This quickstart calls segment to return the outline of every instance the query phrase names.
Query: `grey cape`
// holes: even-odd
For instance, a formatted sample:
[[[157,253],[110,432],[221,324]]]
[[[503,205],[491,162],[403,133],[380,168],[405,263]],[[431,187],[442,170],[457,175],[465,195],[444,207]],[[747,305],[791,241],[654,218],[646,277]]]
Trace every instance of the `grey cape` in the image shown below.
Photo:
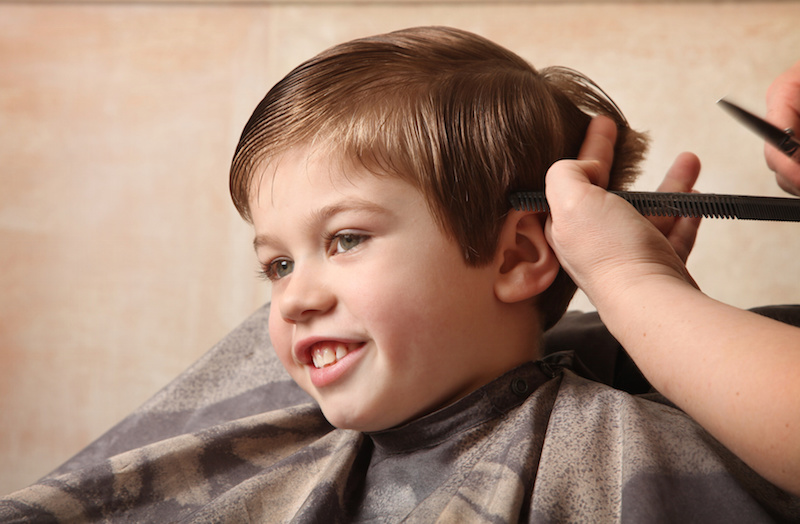
[[[273,353],[265,328],[268,309],[266,305],[148,402],[75,457],[39,482],[0,500],[0,522],[484,522],[800,522],[800,499],[771,485],[736,458],[690,418],[656,394],[646,393],[648,386],[594,315],[569,316],[547,336],[548,358],[515,369],[450,406],[401,427],[370,434],[334,428],[327,423],[316,404],[290,380]]]

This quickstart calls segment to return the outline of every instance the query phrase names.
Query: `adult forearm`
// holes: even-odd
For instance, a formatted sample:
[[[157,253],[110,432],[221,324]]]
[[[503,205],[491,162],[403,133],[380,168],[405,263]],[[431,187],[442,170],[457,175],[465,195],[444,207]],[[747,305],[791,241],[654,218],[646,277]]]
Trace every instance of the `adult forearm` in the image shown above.
[[[800,494],[800,412],[797,408],[800,397],[800,329],[715,301],[688,284],[670,277],[648,279],[626,289],[592,297],[603,320],[654,386],[760,474],[782,488]]]

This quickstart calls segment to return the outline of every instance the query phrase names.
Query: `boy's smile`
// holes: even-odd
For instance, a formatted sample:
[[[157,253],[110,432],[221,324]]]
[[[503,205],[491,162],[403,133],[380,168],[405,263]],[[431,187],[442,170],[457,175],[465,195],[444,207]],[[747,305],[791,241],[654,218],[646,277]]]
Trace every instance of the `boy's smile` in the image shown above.
[[[346,369],[353,365],[357,359],[357,352],[364,346],[364,342],[356,342],[341,340],[334,340],[323,338],[319,341],[315,341],[319,336],[308,340],[301,341],[294,347],[293,356],[295,361],[309,367],[308,371],[311,382],[315,387],[320,388],[333,382],[344,373]]]
[[[338,427],[372,431],[389,428],[435,410],[471,392],[512,367],[532,357],[532,347],[509,358],[496,350],[497,342],[505,337],[506,306],[495,297],[493,286],[498,264],[478,268],[466,266],[460,246],[438,227],[421,193],[408,183],[392,176],[377,176],[352,163],[329,159],[325,150],[298,147],[275,159],[257,180],[250,203],[256,235],[255,247],[261,267],[273,283],[269,329],[277,354],[294,380],[318,401],[327,419]]]

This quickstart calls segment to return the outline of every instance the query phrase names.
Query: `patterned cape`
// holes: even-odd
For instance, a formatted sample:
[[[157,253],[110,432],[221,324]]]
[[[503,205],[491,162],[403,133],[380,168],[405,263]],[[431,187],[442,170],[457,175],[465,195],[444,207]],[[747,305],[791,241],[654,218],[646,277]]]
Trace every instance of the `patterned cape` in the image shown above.
[[[290,380],[273,353],[265,328],[268,309],[266,305],[139,409],[61,467],[33,485],[0,500],[0,522],[577,522],[800,522],[800,499],[775,487],[748,468],[681,411],[656,394],[639,394],[649,387],[594,315],[570,315],[546,337],[547,358],[523,365],[449,406],[399,428],[368,434],[331,427],[311,399]],[[797,321],[800,309],[788,310]]]

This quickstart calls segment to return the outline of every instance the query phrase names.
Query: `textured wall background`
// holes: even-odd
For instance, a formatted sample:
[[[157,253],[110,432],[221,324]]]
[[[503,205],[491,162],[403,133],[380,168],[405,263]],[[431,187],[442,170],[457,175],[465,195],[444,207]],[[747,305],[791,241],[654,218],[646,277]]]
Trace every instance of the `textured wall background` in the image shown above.
[[[646,175],[636,188],[651,190],[680,151],[698,152],[705,165],[698,188],[706,192],[781,195],[764,164],[759,140],[714,106],[726,94],[757,112],[764,112],[764,93],[772,78],[800,57],[800,4],[789,2],[690,3],[686,2],[290,2],[0,2],[0,495],[29,484],[83,447],[168,382],[269,296],[264,284],[256,280],[249,229],[236,215],[227,195],[227,165],[244,122],[267,89],[297,63],[328,46],[350,38],[414,25],[447,24],[478,32],[514,50],[538,66],[567,65],[589,74],[614,97],[634,126],[651,131],[653,144]],[[800,225],[705,221],[689,268],[709,295],[739,306],[795,302],[800,298]],[[592,307],[580,296],[573,306],[583,310]]]

